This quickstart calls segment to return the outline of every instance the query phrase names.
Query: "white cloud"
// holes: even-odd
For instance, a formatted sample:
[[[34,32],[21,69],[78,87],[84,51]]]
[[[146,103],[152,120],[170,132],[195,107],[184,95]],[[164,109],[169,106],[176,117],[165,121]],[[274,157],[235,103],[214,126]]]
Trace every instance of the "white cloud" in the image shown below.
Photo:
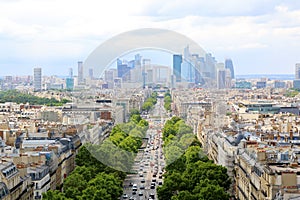
[[[16,59],[20,58],[24,59],[38,57],[46,60],[49,56],[53,60],[56,56],[60,59],[64,57],[75,59],[82,59],[98,45],[105,40],[117,34],[134,29],[150,27],[155,28],[164,28],[177,31],[188,36],[197,42],[205,49],[215,54],[225,54],[235,53],[240,50],[254,50],[270,52],[271,48],[277,47],[295,50],[288,47],[290,43],[294,48],[300,46],[300,3],[289,0],[284,2],[277,0],[254,0],[250,1],[230,0],[226,1],[216,0],[209,1],[199,0],[167,0],[163,1],[155,0],[113,0],[107,1],[89,0],[85,1],[77,0],[25,0],[5,1],[1,0],[0,5],[1,9],[0,18],[0,42],[5,40],[5,46],[0,46],[1,57],[5,57],[6,49],[10,49],[9,53],[14,53]],[[291,57],[289,62],[291,74],[293,72],[291,63],[295,62],[296,58]],[[238,62],[247,64],[248,60]],[[296,55],[292,51],[290,55]]]

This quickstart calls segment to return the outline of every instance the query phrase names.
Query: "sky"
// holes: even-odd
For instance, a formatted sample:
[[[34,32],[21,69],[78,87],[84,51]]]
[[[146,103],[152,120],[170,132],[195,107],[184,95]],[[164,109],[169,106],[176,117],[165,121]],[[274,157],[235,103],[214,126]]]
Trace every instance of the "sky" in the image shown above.
[[[78,61],[84,61],[92,51],[103,42],[123,32],[141,28],[158,28],[172,30],[187,36],[199,44],[205,51],[213,54],[218,62],[223,62],[227,58],[232,58],[236,74],[294,74],[295,63],[300,62],[300,1],[294,0],[202,0],[113,0],[106,1],[95,0],[0,0],[0,76],[11,75],[22,75],[33,74],[33,67],[42,67],[44,75],[67,75],[69,67],[73,67],[76,75]]]

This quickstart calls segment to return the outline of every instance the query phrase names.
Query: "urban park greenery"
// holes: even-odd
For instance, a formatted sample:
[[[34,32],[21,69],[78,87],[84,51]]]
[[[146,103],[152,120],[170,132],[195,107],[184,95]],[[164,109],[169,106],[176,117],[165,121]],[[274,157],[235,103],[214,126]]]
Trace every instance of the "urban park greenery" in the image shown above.
[[[24,104],[28,103],[31,105],[38,105],[57,106],[61,106],[66,103],[71,101],[64,99],[63,99],[60,101],[54,98],[43,98],[28,94],[23,93],[16,90],[8,90],[6,91],[0,91],[0,103],[9,102],[14,102],[19,104],[23,103]]]

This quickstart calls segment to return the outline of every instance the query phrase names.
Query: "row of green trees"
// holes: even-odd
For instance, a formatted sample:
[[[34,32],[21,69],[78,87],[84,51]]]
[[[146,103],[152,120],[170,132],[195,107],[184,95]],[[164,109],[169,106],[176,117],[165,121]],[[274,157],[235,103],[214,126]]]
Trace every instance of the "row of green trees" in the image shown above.
[[[142,107],[143,112],[144,111],[148,111],[154,107],[154,106],[157,102],[157,94],[158,96],[157,92],[153,92],[149,98],[147,98]]]
[[[177,117],[173,117],[165,123],[165,125],[162,131],[163,138],[164,144],[164,148],[163,146],[166,161],[167,165],[171,164],[181,156],[194,140],[195,138],[192,128],[186,125],[184,121],[181,118]]]
[[[162,186],[157,188],[157,191],[159,199],[172,200],[225,200],[230,198],[227,192],[226,192],[229,188],[231,181],[227,174],[227,169],[224,167],[216,165],[211,161],[207,157],[202,150],[201,145],[194,135],[192,133],[192,129],[185,124],[183,120],[177,117],[174,117],[167,121],[163,129],[164,151],[167,163],[166,172],[164,175],[164,182]]]
[[[38,105],[57,106],[61,106],[66,103],[70,101],[66,99],[61,99],[63,100],[59,101],[54,98],[41,98],[33,95],[22,93],[16,90],[8,90],[6,91],[0,91],[0,103],[9,102],[15,102],[19,104],[22,103],[24,104],[28,103],[32,105]]]
[[[63,186],[63,192],[57,190],[55,191],[49,191],[43,194],[43,199],[50,200],[67,200],[71,199],[80,200],[86,199],[93,200],[113,200],[117,199],[121,196],[123,189],[122,185],[128,171],[130,170],[137,152],[142,143],[142,138],[146,133],[148,126],[148,122],[141,118],[139,114],[133,112],[128,123],[121,124],[114,126],[109,137],[100,145],[95,145],[87,144],[80,148],[79,152],[76,156],[76,168],[65,180]]]
[[[167,111],[171,111],[171,105],[172,99],[171,101],[171,96],[170,92],[166,92],[164,96],[164,107]]]
[[[97,199],[101,200],[108,199],[117,199],[121,195],[122,191],[122,184],[125,174],[117,171],[105,165],[92,155],[92,154],[88,149],[88,145],[83,145],[80,149],[76,157],[76,167],[74,171],[64,180],[63,187],[63,192],[56,190],[50,190],[43,194],[43,199],[50,200],[70,200]]]

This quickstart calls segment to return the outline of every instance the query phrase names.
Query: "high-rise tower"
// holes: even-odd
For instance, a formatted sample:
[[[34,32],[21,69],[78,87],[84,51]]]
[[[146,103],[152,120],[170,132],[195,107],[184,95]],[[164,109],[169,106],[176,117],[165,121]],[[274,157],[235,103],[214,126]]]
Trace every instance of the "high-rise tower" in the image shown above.
[[[295,79],[300,79],[300,63],[296,63],[295,66]]]
[[[218,69],[217,72],[217,87],[218,89],[222,89],[226,88],[226,70],[224,69]]]
[[[92,79],[94,78],[94,73],[92,68],[90,68],[89,71],[89,78]]]
[[[231,74],[231,78],[234,79],[235,77],[234,73],[234,69],[233,64],[231,59],[226,59],[225,62],[225,68],[230,70]]]
[[[40,68],[34,68],[34,91],[41,91],[42,89],[42,69]]]
[[[84,62],[80,61],[78,63],[78,84],[82,84],[83,82],[83,63]]]
[[[73,68],[69,68],[69,72],[68,76],[71,78],[73,78]]]
[[[181,82],[181,69],[182,59],[182,55],[173,55],[173,74],[174,74],[176,78],[176,82]]]
[[[129,81],[130,79],[130,69],[132,68],[128,67],[129,66],[125,63],[124,63],[119,59],[117,59],[117,70],[118,76],[120,79],[121,77],[123,81]]]

